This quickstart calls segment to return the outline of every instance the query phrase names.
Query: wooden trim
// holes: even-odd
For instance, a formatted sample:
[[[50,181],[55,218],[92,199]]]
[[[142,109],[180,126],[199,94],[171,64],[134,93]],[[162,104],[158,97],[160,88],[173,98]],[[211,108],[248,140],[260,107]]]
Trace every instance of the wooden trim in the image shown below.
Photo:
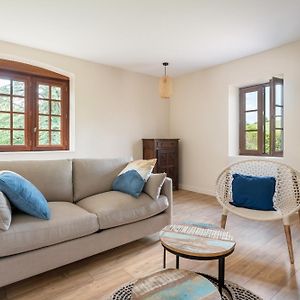
[[[61,145],[38,145],[38,135],[39,131],[38,126],[38,115],[39,117],[38,108],[38,95],[37,88],[34,97],[33,103],[35,103],[34,113],[35,117],[35,128],[38,129],[34,132],[33,145],[33,150],[38,151],[61,150],[68,150],[69,148],[69,87],[69,82],[62,82],[51,79],[47,79],[38,77],[36,77],[33,84],[37,87],[39,83],[51,86],[57,86],[61,87],[61,95],[62,99],[54,102],[61,102],[61,115],[58,117],[61,117],[61,130],[53,130],[56,131],[60,131],[61,135]],[[51,110],[51,105],[52,99],[44,99],[49,101],[49,118],[50,118],[49,123],[49,141],[51,144],[51,115],[52,117]],[[58,116],[57,114],[52,116]],[[50,92],[51,95],[51,89]]]
[[[260,155],[264,154],[264,144],[263,146],[264,140],[264,132],[263,128],[264,118],[264,108],[263,99],[264,101],[263,92],[264,86],[259,86],[258,89],[258,110],[257,114],[258,114],[257,118],[258,122],[257,127],[258,125],[258,152]]]
[[[239,155],[260,156],[283,156],[283,151],[275,151],[275,121],[276,123],[275,114],[276,110],[275,99],[275,85],[279,82],[283,84],[283,80],[278,78],[272,78],[269,83],[240,88],[239,99],[240,106],[239,109]],[[245,94],[253,91],[257,91],[258,95],[257,111],[258,115],[257,123],[258,145],[258,150],[246,150],[246,133],[245,120],[247,112],[253,112],[257,110],[252,110],[246,111],[246,101]],[[265,100],[265,88],[270,85],[270,153],[265,153]],[[284,115],[282,115],[282,122],[284,122]],[[284,129],[282,127],[282,133],[284,133]],[[284,109],[283,105],[281,106],[283,110]],[[283,94],[282,97],[283,100]]]
[[[0,70],[2,70],[20,73],[27,75],[34,75],[36,76],[50,78],[64,80],[69,80],[69,78],[68,77],[58,73],[39,67],[28,64],[15,61],[0,59]]]
[[[257,150],[247,150],[246,147],[246,112],[252,112],[257,111],[258,117],[258,125],[257,130],[253,130],[253,131],[257,131],[258,136],[260,135],[259,132],[260,129],[259,114],[260,103],[258,85],[250,87],[242,88],[240,90],[240,99],[239,104],[240,102],[239,113],[239,151],[240,155],[260,155],[261,141],[257,140]],[[255,91],[258,93],[257,104],[257,110],[252,110],[246,111],[246,93],[252,92],[256,92]]]
[[[270,110],[271,108],[271,116],[270,120],[271,124],[271,130],[270,134],[272,135],[271,144],[272,146],[271,151],[271,155],[274,156],[283,156],[283,153],[284,143],[282,143],[282,151],[276,151],[276,122],[276,84],[280,84],[283,86],[283,79],[282,79],[274,77],[270,80],[271,101]],[[284,105],[283,88],[282,89],[282,103],[283,104],[278,107],[282,107],[283,112],[282,117],[282,140],[284,140]]]
[[[11,87],[10,95],[6,94],[10,99],[10,112],[5,112],[10,114],[10,128],[5,128],[10,131],[11,138],[10,145],[0,145],[0,152],[21,151],[26,151],[30,150],[28,133],[29,125],[28,107],[29,95],[30,77],[20,74],[11,74],[5,71],[0,71],[0,77],[9,79],[11,82]],[[18,114],[18,112],[13,113],[13,98],[17,95],[13,95],[12,82],[15,81],[23,81],[25,84],[25,91],[24,96],[20,96],[20,98],[24,98],[24,132],[25,138],[24,136],[25,145],[13,145],[13,114]]]
[[[13,145],[11,140],[11,145],[4,145],[0,146],[0,151],[10,152],[17,151],[44,151],[67,150],[69,149],[69,81],[67,77],[60,75],[56,78],[52,78],[56,73],[43,69],[27,65],[27,66],[32,67],[26,75],[22,72],[26,69],[16,69],[22,71],[20,72],[12,69],[15,64],[10,65],[11,67],[7,70],[1,69],[1,62],[4,60],[0,60],[0,74],[1,78],[6,78],[10,80],[19,80],[25,82],[25,96],[23,97],[25,100],[25,125],[24,129],[25,135],[25,145]],[[62,145],[55,145],[37,146],[37,132],[34,131],[37,126],[38,120],[37,83],[44,83],[48,85],[60,86],[62,90],[62,98],[59,102],[61,103],[61,139]],[[11,111],[7,112],[12,116],[12,103],[13,93],[11,89],[11,94],[6,96],[10,97],[11,105]],[[10,130],[12,139],[12,117],[11,120],[11,126]],[[51,116],[51,108],[50,106],[49,117]],[[35,76],[38,74],[43,74],[43,76]],[[25,64],[19,65],[23,68]],[[45,70],[42,72],[37,72],[37,71]],[[51,101],[48,100],[51,107]],[[52,116],[58,116],[57,114]]]
[[[275,86],[273,77],[270,81],[270,147],[270,153],[273,154],[275,147]]]

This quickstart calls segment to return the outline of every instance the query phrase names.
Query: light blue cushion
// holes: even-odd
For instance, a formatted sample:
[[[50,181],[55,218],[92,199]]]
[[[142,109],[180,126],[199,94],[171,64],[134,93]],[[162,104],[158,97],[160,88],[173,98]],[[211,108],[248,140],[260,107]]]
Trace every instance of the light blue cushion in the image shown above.
[[[232,191],[232,195],[233,201],[231,204],[238,207],[242,207],[250,209],[269,211],[274,210],[273,205],[273,197],[275,190],[276,181],[274,177],[270,177],[264,176],[265,177],[257,176],[251,176],[239,174],[233,174]]]
[[[9,171],[4,171],[0,173],[0,191],[2,191],[13,205],[20,210],[30,215],[43,219],[50,219],[50,210],[47,201],[41,192],[30,182],[21,176],[13,172]]]
[[[115,191],[119,191],[133,196],[137,198],[141,193],[145,184],[145,182],[139,173],[135,170],[130,170],[116,177],[114,181],[113,180],[113,185],[112,189]]]

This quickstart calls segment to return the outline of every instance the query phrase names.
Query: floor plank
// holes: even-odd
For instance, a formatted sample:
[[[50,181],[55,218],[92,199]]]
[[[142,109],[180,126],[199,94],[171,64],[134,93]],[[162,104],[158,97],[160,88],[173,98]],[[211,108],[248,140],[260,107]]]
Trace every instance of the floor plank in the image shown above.
[[[78,299],[83,300],[106,299],[116,288],[125,283],[162,269],[162,249],[157,234],[151,236],[97,255],[19,282],[0,289],[0,300],[48,300],[52,299],[65,300]],[[292,233],[294,246],[295,266],[290,265],[283,227],[281,222],[262,222],[250,221],[230,214],[227,223],[227,228],[233,235],[237,243],[236,249],[233,254],[226,259],[226,279],[240,284],[258,294],[265,300],[300,300],[300,225],[297,216],[293,217]],[[174,195],[174,221],[178,222],[186,220],[219,224],[221,209],[214,197],[186,191],[177,191]],[[217,261],[194,261],[181,259],[181,267],[191,270],[203,272],[217,276]],[[171,254],[167,254],[167,267],[175,267],[175,257]]]

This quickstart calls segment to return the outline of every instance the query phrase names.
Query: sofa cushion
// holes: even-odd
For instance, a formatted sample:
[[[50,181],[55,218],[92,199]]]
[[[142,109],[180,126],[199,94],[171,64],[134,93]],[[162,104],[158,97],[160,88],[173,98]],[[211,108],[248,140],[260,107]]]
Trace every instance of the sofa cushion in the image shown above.
[[[23,177],[16,173],[9,171],[2,171],[0,174],[0,189],[7,197],[12,204],[21,211],[35,217],[48,220],[51,214],[49,208],[48,203],[44,196],[31,182],[27,180]]]
[[[0,230],[8,230],[11,223],[12,213],[10,204],[6,196],[1,192],[0,193]]]
[[[126,173],[129,171],[133,170],[137,171],[137,172],[145,182],[147,181],[150,176],[153,169],[157,161],[157,159],[149,159],[147,160],[141,159],[133,161],[132,161],[128,163],[128,165],[118,174],[121,175]]]
[[[151,174],[149,178],[144,187],[144,192],[149,195],[152,199],[156,200],[159,196],[164,182],[167,176],[167,174],[165,173],[159,173],[157,174]]]
[[[167,196],[161,196],[156,200],[154,200],[149,196],[143,193],[137,198],[121,192],[115,191],[110,191],[105,193],[100,194],[89,197],[82,200],[76,204],[88,211],[97,215],[100,227],[100,229],[105,229],[139,221],[150,217],[160,213],[169,207]]]
[[[139,197],[141,193],[146,182],[150,176],[153,169],[156,163],[157,159],[153,159],[147,160],[139,159],[141,160],[136,160],[129,163],[118,175],[113,182],[112,190],[121,192],[126,193],[135,197]]]
[[[35,185],[42,193],[48,201],[66,201],[73,202],[72,170],[72,161],[67,159],[63,160],[45,160],[41,161],[37,160],[31,161],[0,161],[0,170],[9,170],[19,174],[24,177]]]
[[[52,216],[51,220],[45,221],[25,214],[19,213],[13,214],[12,222],[8,231],[0,231],[0,257],[16,254],[44,247],[55,244],[74,239],[91,234],[99,230],[99,227],[96,215],[90,213],[72,203],[66,202],[50,202],[49,205]]]
[[[232,200],[231,204],[237,207],[241,207],[250,209],[270,211],[274,210],[273,198],[275,191],[276,184],[276,180],[274,177],[264,176],[252,176],[240,174],[236,173],[237,174],[233,174],[232,189]]]
[[[139,197],[142,191],[145,184],[145,182],[138,172],[135,170],[131,170],[124,173],[122,174],[117,176],[113,182],[112,189],[114,191],[119,191],[133,196],[137,199]]]
[[[109,191],[112,189],[112,184],[114,179],[127,164],[129,159],[119,158],[121,159],[73,159],[73,171],[74,193],[74,198],[75,202],[76,202],[86,197]]]

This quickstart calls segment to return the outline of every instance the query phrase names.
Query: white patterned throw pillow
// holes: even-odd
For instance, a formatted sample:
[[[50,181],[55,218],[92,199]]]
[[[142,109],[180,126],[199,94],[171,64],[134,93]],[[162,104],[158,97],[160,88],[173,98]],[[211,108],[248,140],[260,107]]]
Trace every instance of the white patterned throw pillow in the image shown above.
[[[157,159],[153,159],[147,160],[139,159],[141,160],[136,160],[129,163],[128,164],[119,174],[120,175],[121,175],[129,171],[134,170],[138,172],[139,174],[143,179],[146,182],[150,176],[153,169],[156,163]]]
[[[12,216],[11,207],[9,202],[6,196],[1,192],[0,193],[0,230],[4,230],[5,231],[9,229],[11,222]]]
[[[134,197],[138,198],[141,193],[143,189],[145,184],[150,176],[156,162],[156,159],[149,160],[138,160],[130,162],[118,175],[115,179],[111,188],[115,191],[126,193]]]

